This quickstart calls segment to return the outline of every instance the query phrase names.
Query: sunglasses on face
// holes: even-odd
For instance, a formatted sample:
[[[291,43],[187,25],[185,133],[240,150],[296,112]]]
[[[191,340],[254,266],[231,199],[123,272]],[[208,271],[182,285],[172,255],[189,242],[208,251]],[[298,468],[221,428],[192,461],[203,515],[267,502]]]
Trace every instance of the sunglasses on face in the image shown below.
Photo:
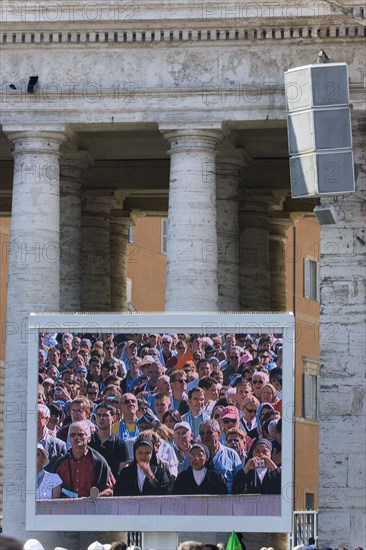
[[[256,414],[256,409],[249,409],[246,407],[245,406],[246,411],[251,414]]]
[[[224,424],[235,423],[236,423],[237,420],[235,419],[224,419],[223,422]]]
[[[260,384],[262,385],[264,383],[263,380],[253,380],[252,383],[255,384]]]

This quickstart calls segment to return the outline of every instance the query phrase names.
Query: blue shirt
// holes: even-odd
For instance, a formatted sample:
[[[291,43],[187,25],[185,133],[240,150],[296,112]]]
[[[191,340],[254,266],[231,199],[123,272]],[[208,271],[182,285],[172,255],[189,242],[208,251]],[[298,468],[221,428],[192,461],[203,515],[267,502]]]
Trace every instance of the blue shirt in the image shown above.
[[[194,439],[197,439],[199,435],[199,428],[202,423],[210,419],[210,417],[206,414],[202,412],[197,416],[193,416],[190,410],[189,412],[183,415],[182,417],[182,421],[186,421],[190,424]]]
[[[229,493],[233,492],[232,491],[233,480],[238,471],[242,469],[243,465],[241,460],[238,454],[235,450],[231,449],[220,444],[220,447],[212,459],[213,464],[215,469],[220,473],[222,473],[226,481]]]

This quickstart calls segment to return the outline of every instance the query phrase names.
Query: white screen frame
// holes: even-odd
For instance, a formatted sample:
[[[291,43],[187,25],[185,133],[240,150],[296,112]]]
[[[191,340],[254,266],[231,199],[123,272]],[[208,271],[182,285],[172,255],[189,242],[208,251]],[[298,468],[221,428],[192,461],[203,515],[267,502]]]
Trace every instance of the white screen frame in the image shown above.
[[[293,481],[294,365],[295,319],[293,313],[183,313],[163,313],[113,314],[91,313],[80,314],[32,313],[29,317],[29,334],[35,334],[28,341],[28,394],[27,439],[26,529],[38,531],[150,531],[229,532],[233,530],[244,532],[291,532],[293,511]],[[280,334],[283,339],[283,363],[286,367],[283,372],[282,474],[281,511],[280,516],[207,516],[125,515],[44,515],[36,514],[35,485],[36,460],[35,445],[37,434],[36,410],[37,394],[38,336],[39,332],[104,333],[135,333],[139,332],[168,333],[273,333]]]

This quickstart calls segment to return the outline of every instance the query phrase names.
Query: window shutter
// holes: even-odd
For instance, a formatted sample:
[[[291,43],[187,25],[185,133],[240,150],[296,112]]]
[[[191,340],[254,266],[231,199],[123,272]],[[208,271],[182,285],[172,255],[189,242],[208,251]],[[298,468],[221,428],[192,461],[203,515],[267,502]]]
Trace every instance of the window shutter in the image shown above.
[[[316,262],[316,283],[315,287],[316,291],[315,299],[316,301],[320,301],[320,263],[318,262]]]
[[[310,262],[311,261],[306,258],[304,258],[304,297],[310,299],[311,297],[311,267]]]

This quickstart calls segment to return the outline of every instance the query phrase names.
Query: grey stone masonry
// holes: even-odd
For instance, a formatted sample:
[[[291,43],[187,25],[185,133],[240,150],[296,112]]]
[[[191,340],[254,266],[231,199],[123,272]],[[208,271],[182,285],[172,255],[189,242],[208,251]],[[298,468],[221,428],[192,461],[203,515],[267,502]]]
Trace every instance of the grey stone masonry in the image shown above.
[[[319,541],[328,546],[365,547],[366,541],[365,531],[366,473],[365,451],[366,445],[365,400],[365,341],[366,329],[365,316],[366,244],[365,225],[366,189],[365,174],[364,123],[357,119],[353,127],[356,192],[339,200],[335,206],[339,220],[336,225],[322,226],[321,235],[321,310],[320,332],[321,346],[319,489]]]
[[[218,254],[218,290],[219,296],[218,307],[220,311],[238,311],[240,307],[239,264],[239,187],[242,170],[244,163],[240,153],[233,151],[231,156],[227,153],[220,154],[216,163],[216,197],[217,219]]]
[[[221,132],[214,130],[197,130],[188,129],[164,132],[164,136],[169,140],[171,147],[169,152],[171,157],[169,199],[167,258],[166,311],[183,310],[217,310],[218,295],[217,278],[217,241],[216,218],[216,170],[215,163],[217,142],[221,139]]]
[[[14,144],[14,171],[11,237],[10,244],[7,318],[5,398],[4,409],[4,439],[7,443],[4,447],[4,508],[3,529],[7,535],[25,539],[30,537],[32,533],[25,533],[25,501],[27,418],[32,415],[36,423],[37,413],[36,403],[27,402],[27,383],[28,339],[36,336],[28,333],[28,314],[33,311],[58,311],[60,306],[59,267],[59,166],[60,146],[66,139],[63,126],[48,124],[46,130],[37,130],[33,124],[28,130],[24,124],[22,131],[15,131],[10,127],[5,127],[8,139]],[[51,545],[52,534],[46,534],[43,540]],[[20,368],[23,373],[22,383],[18,383]]]

